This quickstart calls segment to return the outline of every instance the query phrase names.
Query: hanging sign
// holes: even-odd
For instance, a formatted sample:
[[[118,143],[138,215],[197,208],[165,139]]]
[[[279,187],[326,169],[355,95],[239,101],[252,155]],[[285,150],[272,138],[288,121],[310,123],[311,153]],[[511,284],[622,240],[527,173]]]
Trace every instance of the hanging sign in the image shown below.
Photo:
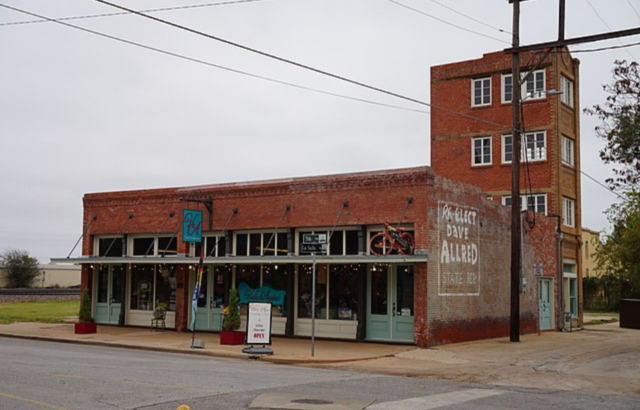
[[[271,303],[259,302],[248,302],[247,317],[246,344],[250,344],[271,345],[271,321],[272,317],[271,313],[272,307]]]
[[[183,242],[195,242],[199,243],[202,242],[202,222],[203,218],[202,211],[194,210],[183,210]]]

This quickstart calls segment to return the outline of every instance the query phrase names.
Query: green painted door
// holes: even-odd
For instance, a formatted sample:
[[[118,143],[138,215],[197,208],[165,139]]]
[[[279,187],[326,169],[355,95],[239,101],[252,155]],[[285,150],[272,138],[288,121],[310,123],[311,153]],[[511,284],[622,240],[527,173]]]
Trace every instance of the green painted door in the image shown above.
[[[94,290],[95,299],[94,312],[94,318],[97,323],[108,324],[118,324],[122,306],[122,294],[124,283],[124,271],[122,265],[100,265],[94,276],[94,281],[95,285]]]
[[[541,278],[539,281],[539,324],[540,330],[551,330],[553,325],[552,320],[551,298],[552,292],[552,288],[551,284],[552,282],[550,278]]]
[[[222,314],[225,286],[224,272],[217,267],[205,266],[204,269],[200,294],[198,300],[198,308],[196,316],[196,330],[209,331],[220,331],[222,322]],[[193,294],[193,289],[195,285],[195,273],[191,280],[192,285],[191,294]]]
[[[369,271],[367,286],[367,340],[378,340],[412,342],[414,340],[413,333],[414,317],[413,294],[414,290],[413,267],[406,265],[392,265],[382,268],[374,265]]]

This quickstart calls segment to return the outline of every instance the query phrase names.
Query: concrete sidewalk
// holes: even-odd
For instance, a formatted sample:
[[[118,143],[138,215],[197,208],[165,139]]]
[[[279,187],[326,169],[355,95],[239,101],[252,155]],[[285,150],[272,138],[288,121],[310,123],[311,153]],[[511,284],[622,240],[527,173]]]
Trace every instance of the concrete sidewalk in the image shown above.
[[[592,391],[640,396],[640,330],[620,329],[618,322],[600,325],[586,326],[584,330],[571,332],[545,332],[540,334],[521,336],[521,343],[512,343],[506,338],[448,345],[430,349],[419,349],[414,346],[374,343],[315,340],[315,356],[311,358],[311,340],[274,337],[272,347],[274,352],[273,356],[261,356],[260,360],[271,362],[375,373],[431,378],[505,386]],[[17,323],[9,325],[0,325],[0,336],[122,347],[240,359],[250,359],[241,351],[244,346],[220,346],[218,334],[197,332],[196,338],[205,341],[204,349],[191,349],[191,333],[153,332],[148,329],[99,326],[97,334],[75,335],[72,324]]]

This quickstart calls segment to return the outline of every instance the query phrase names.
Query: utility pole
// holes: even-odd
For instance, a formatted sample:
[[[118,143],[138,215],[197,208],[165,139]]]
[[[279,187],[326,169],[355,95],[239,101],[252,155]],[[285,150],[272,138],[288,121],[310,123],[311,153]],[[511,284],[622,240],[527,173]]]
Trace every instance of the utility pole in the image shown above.
[[[511,209],[512,216],[511,225],[511,272],[510,295],[510,342],[520,342],[520,304],[519,297],[520,265],[521,261],[520,250],[521,245],[520,236],[520,166],[521,144],[521,130],[520,107],[521,102],[520,67],[520,53],[516,51],[512,54],[512,148],[512,187],[511,196],[512,200]],[[512,45],[513,49],[518,50],[519,43],[520,0],[513,0],[513,14]]]

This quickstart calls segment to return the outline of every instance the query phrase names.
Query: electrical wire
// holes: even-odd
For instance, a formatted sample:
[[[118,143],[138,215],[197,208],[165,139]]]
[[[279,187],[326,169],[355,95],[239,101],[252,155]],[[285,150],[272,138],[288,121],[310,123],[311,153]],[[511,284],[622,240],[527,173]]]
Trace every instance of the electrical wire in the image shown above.
[[[428,17],[448,25],[470,33],[487,38],[506,44],[512,44],[504,40],[494,37],[475,31],[466,28],[449,22],[445,20],[440,18],[424,12],[420,10],[416,9],[394,0],[386,0],[389,2],[417,13]],[[101,1],[97,0],[95,1]]]
[[[593,181],[597,184],[604,188],[608,191],[612,193],[621,199],[626,199],[621,195],[619,194],[609,187],[608,187],[604,184],[600,182],[582,170],[580,170],[581,175],[582,174]]]
[[[499,28],[491,25],[480,20],[465,14],[450,7],[435,0],[428,0],[459,15],[478,23],[487,27],[490,28],[494,29],[502,33],[511,34],[512,34],[510,31]]]
[[[228,1],[216,3],[209,3],[160,8],[140,10],[140,12],[150,13],[159,12],[180,10],[218,6],[237,4],[244,3],[249,3],[261,1],[271,1],[269,0],[234,0],[232,1]],[[75,16],[55,18],[56,21],[66,21],[80,19],[88,19],[117,16],[128,15],[132,13],[126,12],[116,12],[110,13]],[[51,22],[49,19],[40,19],[36,20],[31,20],[12,22],[8,22],[0,23],[0,26],[23,25],[29,24]]]
[[[94,0],[94,1],[138,15],[170,26],[176,28],[214,40],[238,48],[291,65],[336,79],[355,85],[385,94],[421,105],[426,106],[461,117],[504,128],[512,128],[512,127],[492,121],[459,112],[446,108],[434,105],[430,103],[409,97],[345,77],[322,70],[253,48],[190,28],[185,26],[132,10],[119,5],[108,2],[104,0]]]
[[[590,7],[599,18],[606,27],[611,31],[613,31],[612,29],[600,14],[595,8],[590,1],[591,0],[585,0]],[[625,49],[625,50],[634,61],[637,60],[630,51],[626,48]],[[622,45],[623,45],[622,41],[618,38],[617,41]]]
[[[637,9],[633,5],[630,0],[627,0],[628,3],[638,17],[639,18],[640,18],[640,14]]]
[[[639,46],[640,42],[636,42],[638,43],[623,44],[618,46],[611,46],[598,48],[594,49],[576,50],[570,50],[572,51],[564,50],[554,51],[554,53],[572,53],[570,54],[583,53],[596,52],[617,49],[626,48],[630,47]]]
[[[430,111],[416,109],[378,102],[361,98],[349,96],[313,88],[268,77],[228,67],[165,50],[100,32],[53,19],[30,12],[2,4],[0,6],[8,9],[50,21],[72,28],[92,34],[134,46],[196,63],[246,76],[271,82],[291,87],[322,94],[359,102],[390,108],[421,113],[429,115]]]

